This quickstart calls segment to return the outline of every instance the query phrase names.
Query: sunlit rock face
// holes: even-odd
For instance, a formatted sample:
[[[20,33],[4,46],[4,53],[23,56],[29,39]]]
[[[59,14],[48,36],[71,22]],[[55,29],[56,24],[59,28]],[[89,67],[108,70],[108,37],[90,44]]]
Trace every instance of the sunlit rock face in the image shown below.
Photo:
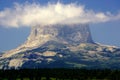
[[[79,25],[54,25],[40,26],[36,26],[32,28],[30,35],[28,38],[28,39],[25,44],[26,47],[29,47],[40,46],[48,41],[52,41],[50,40],[56,41],[61,43],[65,43],[71,45],[77,45],[81,43],[93,43],[90,32],[89,27],[87,24],[81,24]]]
[[[95,43],[94,42],[91,37],[91,35],[88,24],[76,24],[72,25],[48,25],[44,26],[40,25],[38,26],[34,26],[31,28],[31,32],[27,39],[22,45],[15,49],[9,51],[5,53],[0,56],[0,69],[10,69],[30,68],[119,68],[120,60],[118,60],[120,57],[120,48],[119,48],[112,46],[107,46]]]

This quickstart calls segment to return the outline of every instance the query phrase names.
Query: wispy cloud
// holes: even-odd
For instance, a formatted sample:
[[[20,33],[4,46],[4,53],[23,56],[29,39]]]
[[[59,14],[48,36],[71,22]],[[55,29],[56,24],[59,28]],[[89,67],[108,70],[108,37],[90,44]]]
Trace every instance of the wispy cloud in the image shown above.
[[[25,4],[15,4],[13,8],[7,8],[2,11],[0,11],[0,24],[1,26],[10,27],[19,27],[28,26],[30,27],[35,25],[39,25],[60,24],[72,24],[95,23],[108,22],[106,21],[119,20],[120,18],[120,13],[114,15],[109,12],[106,13],[102,12],[94,12],[93,10],[89,10],[84,7],[84,5],[68,4],[57,3],[55,4],[42,5],[34,3],[31,4],[27,3]]]

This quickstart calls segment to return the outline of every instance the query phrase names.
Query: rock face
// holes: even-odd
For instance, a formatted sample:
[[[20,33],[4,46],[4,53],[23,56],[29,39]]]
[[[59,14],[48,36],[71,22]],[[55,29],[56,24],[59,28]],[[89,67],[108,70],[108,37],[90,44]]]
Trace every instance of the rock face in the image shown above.
[[[77,45],[81,43],[93,43],[90,32],[89,27],[87,24],[83,24],[79,25],[55,25],[41,26],[37,26],[33,27],[30,35],[28,38],[28,39],[25,44],[26,47],[29,47],[40,46],[48,41],[55,41],[66,44],[73,45]]]
[[[119,64],[120,62],[118,59],[120,58],[120,49],[112,46],[106,46],[94,43],[91,37],[89,26],[86,24],[79,24],[81,25],[76,24],[74,25],[54,25],[40,26],[36,26],[32,27],[31,32],[28,38],[25,42],[25,43],[20,46],[17,48],[7,52],[0,56],[0,68],[3,69],[7,69],[16,68],[14,69],[23,68],[69,68],[93,68],[120,68]]]

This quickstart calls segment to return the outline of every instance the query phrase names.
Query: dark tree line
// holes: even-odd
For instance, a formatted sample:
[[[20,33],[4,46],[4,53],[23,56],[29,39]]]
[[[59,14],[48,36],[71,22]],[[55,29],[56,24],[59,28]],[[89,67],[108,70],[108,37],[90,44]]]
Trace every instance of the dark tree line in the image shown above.
[[[15,80],[19,78],[20,80],[24,80],[24,78],[29,78],[29,80],[41,80],[42,77],[44,77],[47,79],[45,80],[50,80],[50,78],[55,78],[56,80],[60,79],[65,80],[63,79],[75,80],[73,79],[80,80],[93,80],[91,79],[102,80],[106,79],[109,80],[120,80],[120,70],[114,70],[106,69],[102,70],[98,69],[91,70],[83,69],[23,69],[19,70],[0,70],[0,80],[6,79],[9,80]]]

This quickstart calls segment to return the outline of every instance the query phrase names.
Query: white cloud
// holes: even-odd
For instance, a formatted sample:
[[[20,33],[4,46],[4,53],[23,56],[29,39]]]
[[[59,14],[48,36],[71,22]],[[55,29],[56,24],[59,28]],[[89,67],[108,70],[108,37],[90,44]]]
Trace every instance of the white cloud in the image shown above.
[[[58,3],[54,4],[42,5],[34,3],[33,4],[29,4],[25,3],[27,4],[14,4],[16,5],[12,8],[9,8],[5,9],[2,11],[0,11],[0,24],[1,26],[10,27],[19,27],[28,26],[30,27],[36,25],[40,25],[57,24],[73,24],[90,23],[96,23],[105,22],[109,21],[116,20],[120,19],[120,13],[116,15],[113,15],[110,13],[97,12],[97,13],[92,10],[84,9],[86,8],[82,5],[70,4],[66,4]]]

